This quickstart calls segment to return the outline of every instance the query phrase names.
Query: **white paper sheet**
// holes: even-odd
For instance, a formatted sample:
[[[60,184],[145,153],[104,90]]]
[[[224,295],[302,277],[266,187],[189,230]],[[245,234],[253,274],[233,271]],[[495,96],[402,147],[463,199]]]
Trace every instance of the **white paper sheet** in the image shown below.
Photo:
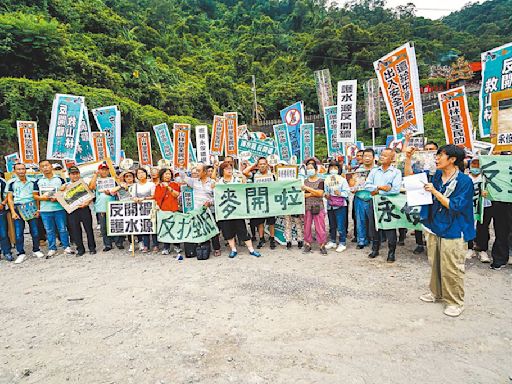
[[[424,185],[428,183],[427,175],[423,171],[421,173],[409,176],[403,178],[403,184],[406,191],[407,203],[410,206],[431,205],[433,202],[431,193],[424,190]]]

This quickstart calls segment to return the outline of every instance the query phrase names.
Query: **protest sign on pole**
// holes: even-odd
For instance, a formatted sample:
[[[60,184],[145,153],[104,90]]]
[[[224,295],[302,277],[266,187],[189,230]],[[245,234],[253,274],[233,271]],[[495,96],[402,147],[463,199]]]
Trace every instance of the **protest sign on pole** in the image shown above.
[[[182,209],[183,213],[187,213],[193,210],[194,208],[194,193],[193,188],[192,188],[187,185],[181,185],[180,189],[181,193],[180,199],[181,198]]]
[[[166,123],[156,125],[152,127],[155,134],[162,156],[162,158],[172,163],[173,157],[173,144],[168,127]]]
[[[154,205],[155,201],[143,201],[139,203],[127,200],[128,201],[116,201],[108,203],[107,218],[107,232],[108,236],[116,236],[135,235],[152,234],[156,234],[156,221]]]
[[[322,113],[325,107],[332,106],[334,105],[332,86],[331,78],[329,69],[322,69],[314,72],[315,82],[317,95],[318,99],[319,109],[320,113]]]
[[[83,118],[80,125],[78,134],[79,136],[78,144],[75,156],[75,164],[81,164],[95,160],[93,148],[92,143],[92,139],[90,123],[89,119],[88,110],[84,104],[83,114]]]
[[[190,135],[189,133],[189,163],[197,163],[197,159],[194,146],[193,145]]]
[[[106,136],[106,132],[92,132],[93,149],[94,155],[94,156],[97,160],[101,160],[106,158],[110,158],[109,149],[107,142]]]
[[[225,127],[225,156],[231,156],[237,159],[238,153],[238,112],[227,112],[223,114]]]
[[[184,124],[174,123],[173,128],[174,153],[173,166],[175,171],[183,171],[187,169],[189,164],[189,152],[190,148],[189,144],[190,140],[190,124]]]
[[[273,125],[274,134],[274,138],[276,143],[277,149],[277,153],[279,157],[282,161],[289,162],[291,158],[292,154],[291,142],[290,141],[289,132],[287,127],[285,123],[281,124]]]
[[[6,165],[6,171],[9,172],[13,172],[14,170],[14,165],[20,161],[20,158],[18,152],[14,153],[4,156]]]
[[[223,116],[215,115],[213,120],[212,129],[211,145],[210,150],[210,154],[218,156],[222,155],[224,150],[224,144],[225,129],[224,118]]]
[[[356,142],[356,112],[357,90],[357,80],[349,80],[347,81],[342,81],[338,82],[337,105],[337,115],[336,138],[339,143]]]
[[[481,90],[479,96],[480,109],[479,118],[480,138],[489,137],[491,133],[492,105],[491,94],[495,92],[501,91],[512,88],[512,43],[508,43],[481,54],[482,74]]]
[[[239,138],[239,150],[240,154],[248,152],[252,157],[257,159],[260,157],[267,157],[270,155],[275,154],[277,150],[275,145],[275,141],[271,139],[260,140],[255,138],[247,139]]]
[[[512,202],[512,169],[511,164],[512,156],[499,156],[485,155],[479,157],[481,170],[484,178],[484,188],[488,194],[487,198],[492,201],[508,202]]]
[[[108,106],[92,110],[96,123],[100,131],[105,132],[108,149],[108,153],[115,165],[119,165],[120,160],[121,142],[121,114],[119,108],[116,106]]]
[[[242,219],[258,217],[270,217],[284,215],[304,214],[304,194],[301,189],[302,184],[300,180],[288,180],[283,181],[243,184],[217,184],[214,191],[215,195],[215,211],[217,220],[238,219]]]
[[[314,123],[307,123],[301,125],[300,129],[301,135],[300,145],[301,149],[300,154],[300,159],[299,163],[303,163],[307,159],[311,158],[315,156],[315,139],[314,134],[315,130]]]
[[[292,155],[297,156],[298,159],[300,155],[300,126],[304,121],[304,109],[303,102],[301,101],[293,104],[287,107],[280,111],[280,115],[282,120],[286,125],[288,129],[292,151]]]
[[[150,132],[137,132],[137,141],[139,160],[139,166],[152,166],[153,164],[152,158],[151,139]]]
[[[336,129],[337,123],[336,124],[337,116],[337,106],[331,106],[324,109],[324,116],[326,135],[328,154],[329,158],[336,158],[344,155],[344,146],[337,142],[337,133]]]
[[[208,129],[206,125],[200,125],[195,127],[196,150],[197,152],[197,162],[209,165],[210,163],[209,139],[208,133]],[[237,145],[238,148],[238,142]]]
[[[39,163],[39,155],[38,138],[37,123],[33,121],[17,121],[17,128],[19,148],[20,157],[20,161],[25,164],[30,165],[35,165]]]
[[[412,133],[424,133],[422,105],[419,83],[418,71],[414,46],[410,43],[407,43],[374,62],[374,67],[386,105],[392,126],[394,135],[408,131]]]
[[[480,141],[474,140],[473,143],[473,155],[476,156],[486,155],[490,155],[493,153],[494,147],[495,145],[491,143]]]
[[[453,144],[471,151],[473,146],[473,129],[467,101],[465,87],[461,86],[438,94],[446,141],[447,144]]]
[[[512,151],[512,89],[507,89],[507,90],[494,93],[491,95],[492,113],[491,141],[494,145],[497,152],[506,151]]]
[[[169,243],[173,244],[180,243],[202,243],[207,241],[218,234],[219,232],[216,222],[210,210],[203,208],[186,213],[163,211],[158,211],[157,216],[157,238],[159,242]]]
[[[275,172],[276,178],[278,181],[287,180],[296,180],[298,177],[298,166],[296,165],[277,165],[275,168]]]
[[[422,227],[420,223],[420,206],[412,207],[408,206],[407,202],[407,198],[405,194],[399,194],[395,195],[377,195],[373,197],[373,205],[376,228],[385,230],[390,229],[405,228],[410,229],[421,230]]]
[[[47,148],[47,159],[60,160],[74,160],[79,137],[78,133],[81,122],[83,118],[83,109],[85,104],[84,97],[71,95],[56,94],[53,104],[49,128]]]
[[[367,81],[364,85],[365,100],[366,114],[366,125],[367,129],[372,131],[372,146],[375,146],[375,129],[379,129],[381,127],[380,106],[380,100],[378,79],[374,78]]]

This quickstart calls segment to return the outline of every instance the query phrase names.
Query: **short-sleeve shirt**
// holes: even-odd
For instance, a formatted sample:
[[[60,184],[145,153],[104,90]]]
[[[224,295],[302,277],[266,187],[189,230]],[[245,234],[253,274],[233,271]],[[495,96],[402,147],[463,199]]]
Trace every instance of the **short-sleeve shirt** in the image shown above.
[[[13,194],[13,198],[14,204],[24,204],[29,203],[35,201],[33,196],[34,188],[34,182],[27,179],[24,183],[17,178],[9,180],[11,181],[8,184],[7,190]]]
[[[158,184],[155,189],[154,193],[154,197],[156,202],[162,211],[169,211],[174,212],[178,211],[179,205],[178,198],[173,196],[172,195],[168,188]],[[180,185],[175,182],[170,182],[169,185],[174,191],[180,192]]]
[[[95,192],[95,196],[94,211],[97,213],[106,213],[108,209],[108,203],[116,200],[115,196],[109,195],[103,192],[99,192],[97,188],[96,188]]]
[[[154,195],[156,187],[156,185],[151,181],[147,181],[143,184],[139,183],[136,183],[132,185],[130,190],[133,197],[140,198],[146,198]]]
[[[307,210],[311,210],[311,207],[314,206],[319,205],[323,211],[324,208],[323,197],[311,197],[306,199],[305,200],[305,209]],[[308,179],[304,179],[304,185],[317,190],[324,190],[324,182],[323,180],[319,178],[319,179],[313,182]]]
[[[45,191],[52,189],[58,191],[61,186],[65,184],[65,180],[61,177],[54,174],[51,178],[43,177],[39,179],[34,182],[34,192],[39,192],[40,195],[43,195]],[[58,202],[48,201],[40,201],[40,212],[53,212],[58,211],[63,209],[62,205]]]

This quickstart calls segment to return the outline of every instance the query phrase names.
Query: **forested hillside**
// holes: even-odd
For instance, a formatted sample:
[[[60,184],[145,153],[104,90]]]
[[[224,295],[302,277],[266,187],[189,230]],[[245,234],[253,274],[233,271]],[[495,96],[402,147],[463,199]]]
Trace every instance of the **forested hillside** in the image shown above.
[[[110,104],[120,104],[123,116],[123,131],[151,129],[151,125],[163,122],[210,122],[213,114],[229,110],[239,111],[242,121],[250,121],[252,104],[251,75],[256,75],[257,93],[262,117],[277,118],[280,109],[294,101],[304,100],[308,113],[318,113],[313,74],[314,69],[330,68],[334,81],[345,79],[367,79],[373,76],[372,62],[407,41],[415,41],[421,78],[426,78],[430,64],[448,64],[460,54],[471,60],[478,60],[481,51],[511,41],[512,0],[494,0],[467,8],[438,21],[415,17],[413,7],[401,7],[393,10],[385,9],[383,0],[354,1],[342,8],[328,7],[325,0],[104,0],[3,0],[0,6],[0,132],[2,140],[15,137],[15,120],[20,119],[38,120],[42,136],[47,129],[52,101],[55,91],[85,95],[89,109]]]

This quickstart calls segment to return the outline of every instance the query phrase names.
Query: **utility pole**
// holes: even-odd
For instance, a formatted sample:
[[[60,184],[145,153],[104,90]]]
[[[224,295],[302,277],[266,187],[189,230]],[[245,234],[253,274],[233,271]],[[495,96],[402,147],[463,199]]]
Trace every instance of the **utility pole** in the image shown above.
[[[253,105],[253,126],[255,123],[258,127],[260,125],[258,109],[257,98],[256,90],[255,75],[252,75],[252,88],[254,100]]]

